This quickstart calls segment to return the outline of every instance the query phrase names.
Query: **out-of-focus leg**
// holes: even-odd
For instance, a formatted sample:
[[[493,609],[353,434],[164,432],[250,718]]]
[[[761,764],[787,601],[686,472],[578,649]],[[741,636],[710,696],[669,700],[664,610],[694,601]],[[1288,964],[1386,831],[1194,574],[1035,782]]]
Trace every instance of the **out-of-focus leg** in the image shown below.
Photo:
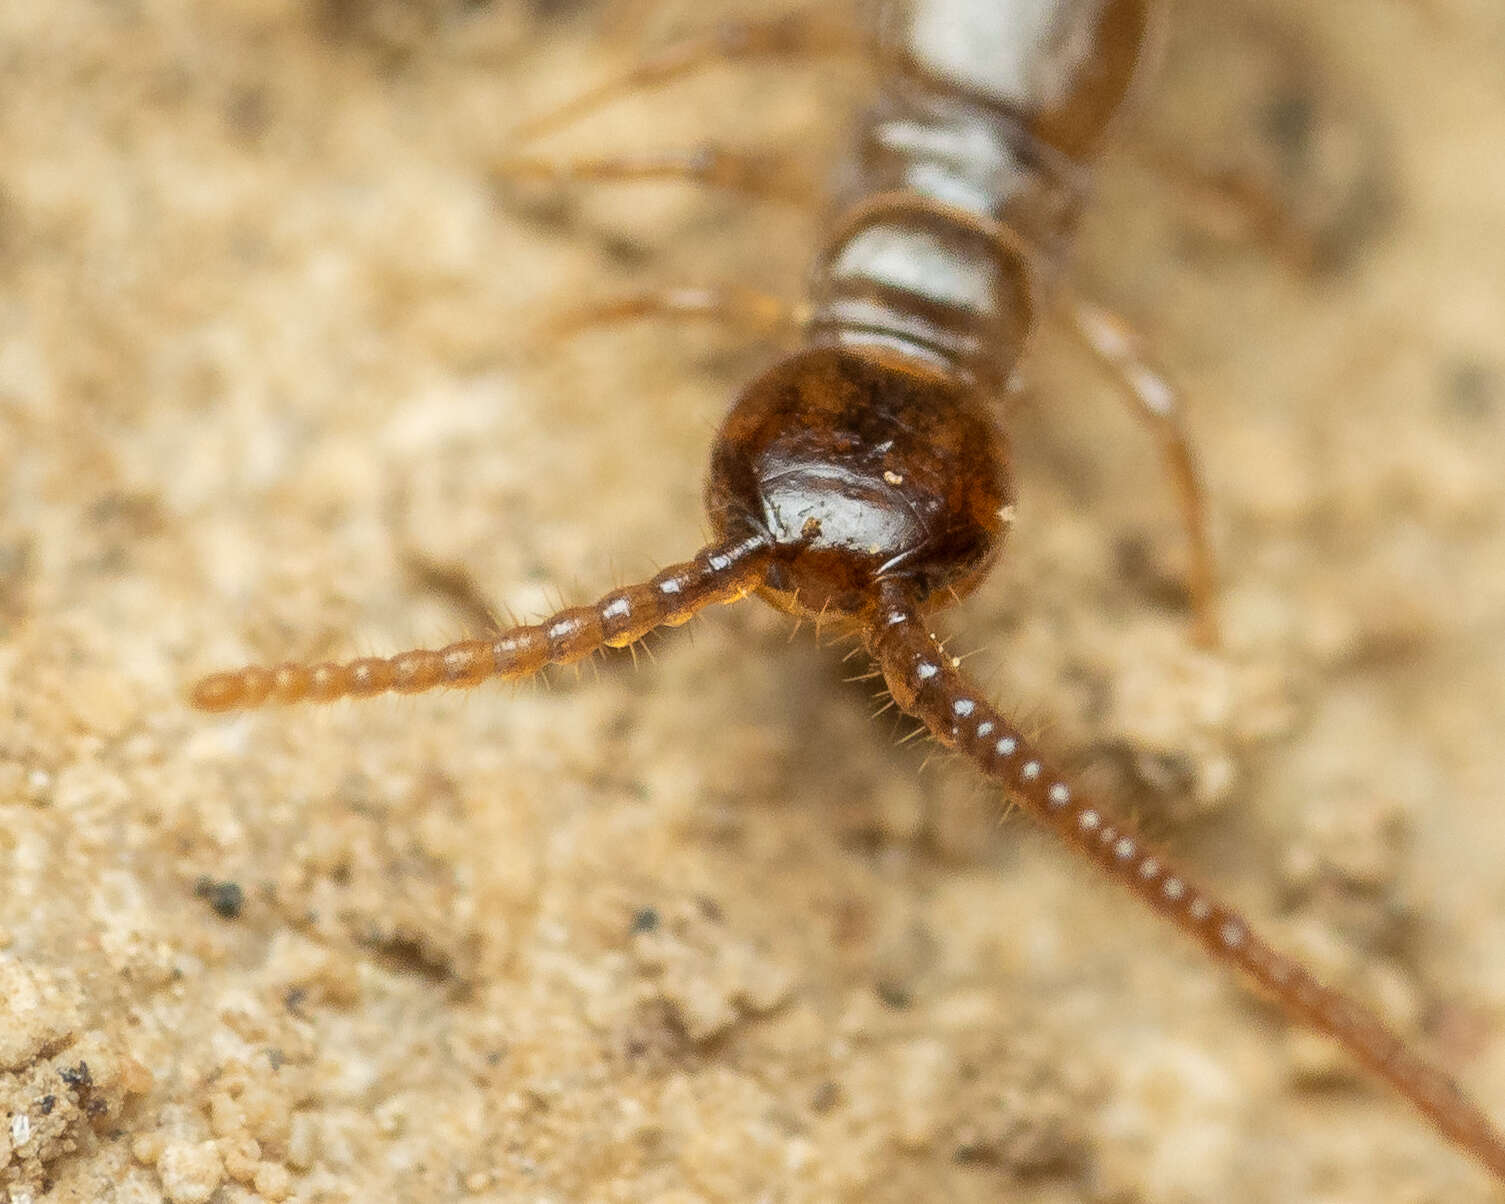
[[[1209,536],[1204,489],[1184,421],[1181,390],[1149,359],[1140,336],[1120,315],[1094,302],[1063,291],[1059,308],[1068,330],[1107,369],[1138,417],[1148,425],[1159,445],[1164,465],[1176,492],[1188,538],[1190,557],[1188,588],[1195,616],[1194,637],[1199,644],[1213,648],[1219,642],[1215,564]]]

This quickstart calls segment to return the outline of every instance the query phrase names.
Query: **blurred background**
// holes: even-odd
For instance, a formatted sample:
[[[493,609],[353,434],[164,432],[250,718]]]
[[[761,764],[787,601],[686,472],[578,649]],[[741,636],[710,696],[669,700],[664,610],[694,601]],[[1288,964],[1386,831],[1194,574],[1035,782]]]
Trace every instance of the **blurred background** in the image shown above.
[[[647,284],[740,283],[797,297],[823,215],[677,185],[519,182],[501,170],[510,128],[686,33],[772,4],[442,0],[14,0],[0,7],[0,879],[0,1181],[13,1200],[1104,1201],[1485,1201],[1487,1180],[1400,1105],[1053,847],[888,713],[836,646],[750,601],[624,654],[523,687],[211,720],[181,703],[193,675],[244,661],[384,653],[482,631],[491,613],[536,616],[688,556],[703,538],[699,484],[719,414],[773,348],[706,325],[637,324],[544,342],[546,315]],[[1015,443],[1019,520],[995,577],[941,626],[996,696],[1075,772],[1318,971],[1372,1003],[1505,1119],[1505,750],[1497,736],[1505,699],[1505,13],[1487,0],[1343,0],[1235,5],[1179,0],[1142,107],[1103,164],[1071,279],[1127,316],[1187,390],[1221,565],[1225,646],[1211,654],[1190,645],[1178,517],[1151,444],[1092,365],[1047,328],[1001,414]],[[559,156],[727,143],[785,150],[818,174],[838,157],[872,83],[861,63],[724,66],[609,108],[538,146]]]

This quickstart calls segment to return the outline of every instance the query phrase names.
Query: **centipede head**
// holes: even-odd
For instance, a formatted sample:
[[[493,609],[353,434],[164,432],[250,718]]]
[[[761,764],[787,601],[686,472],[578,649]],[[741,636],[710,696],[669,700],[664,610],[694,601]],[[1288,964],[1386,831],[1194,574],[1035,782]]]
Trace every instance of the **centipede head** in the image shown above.
[[[819,345],[774,366],[745,390],[726,419],[715,442],[707,487],[707,507],[719,537],[762,535],[774,545],[775,555],[760,594],[786,613],[863,623],[877,607],[879,582],[901,578],[911,583],[918,598],[936,603],[966,594],[982,578],[997,554],[1007,522],[1011,494],[1006,443],[973,383],[893,354]]]

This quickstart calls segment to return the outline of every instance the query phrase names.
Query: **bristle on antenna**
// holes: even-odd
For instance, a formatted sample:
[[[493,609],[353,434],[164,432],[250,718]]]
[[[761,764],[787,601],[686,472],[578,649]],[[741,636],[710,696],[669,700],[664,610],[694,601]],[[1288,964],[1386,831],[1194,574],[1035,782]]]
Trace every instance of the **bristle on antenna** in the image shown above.
[[[252,666],[206,676],[190,688],[190,703],[199,710],[219,712],[301,702],[328,702],[344,698],[364,698],[386,693],[414,694],[441,687],[468,688],[490,679],[517,680],[533,676],[547,666],[577,663],[600,649],[630,646],[658,627],[681,625],[707,606],[735,601],[755,589],[762,579],[770,552],[762,540],[750,538],[703,549],[694,559],[668,567],[647,582],[615,589],[591,605],[564,609],[538,624],[516,626],[488,638],[462,641],[443,648],[410,650],[389,658],[362,658],[346,662]]]

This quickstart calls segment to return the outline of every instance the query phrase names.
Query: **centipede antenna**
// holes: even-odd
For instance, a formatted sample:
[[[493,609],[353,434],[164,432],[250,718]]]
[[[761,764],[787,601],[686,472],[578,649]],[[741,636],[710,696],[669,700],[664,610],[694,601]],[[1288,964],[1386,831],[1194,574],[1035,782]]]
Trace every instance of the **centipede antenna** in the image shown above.
[[[563,609],[539,624],[515,626],[488,639],[465,640],[437,650],[415,649],[389,658],[363,657],[349,662],[246,667],[205,677],[192,687],[189,700],[197,709],[216,712],[307,701],[327,702],[342,698],[365,698],[388,692],[414,694],[441,687],[468,688],[494,678],[515,681],[533,677],[548,665],[577,664],[603,648],[632,646],[657,627],[681,625],[707,606],[739,600],[758,585],[770,556],[766,541],[751,537],[707,547],[689,561],[669,567],[645,583],[614,590],[590,606]]]
[[[898,583],[883,586],[883,603],[865,640],[898,702],[942,744],[959,752],[987,777],[1002,784],[1016,802],[1066,846],[1202,946],[1217,961],[1244,974],[1291,1017],[1336,1041],[1359,1063],[1392,1086],[1443,1134],[1498,1175],[1505,1178],[1505,1138],[1445,1072],[1412,1050],[1369,1009],[1351,997],[1318,982],[1304,967],[1270,947],[1240,914],[1193,883],[1158,850],[1145,843],[1131,825],[1109,813],[1061,776],[1023,733],[986,700],[944,654],[919,617],[911,592]]]

